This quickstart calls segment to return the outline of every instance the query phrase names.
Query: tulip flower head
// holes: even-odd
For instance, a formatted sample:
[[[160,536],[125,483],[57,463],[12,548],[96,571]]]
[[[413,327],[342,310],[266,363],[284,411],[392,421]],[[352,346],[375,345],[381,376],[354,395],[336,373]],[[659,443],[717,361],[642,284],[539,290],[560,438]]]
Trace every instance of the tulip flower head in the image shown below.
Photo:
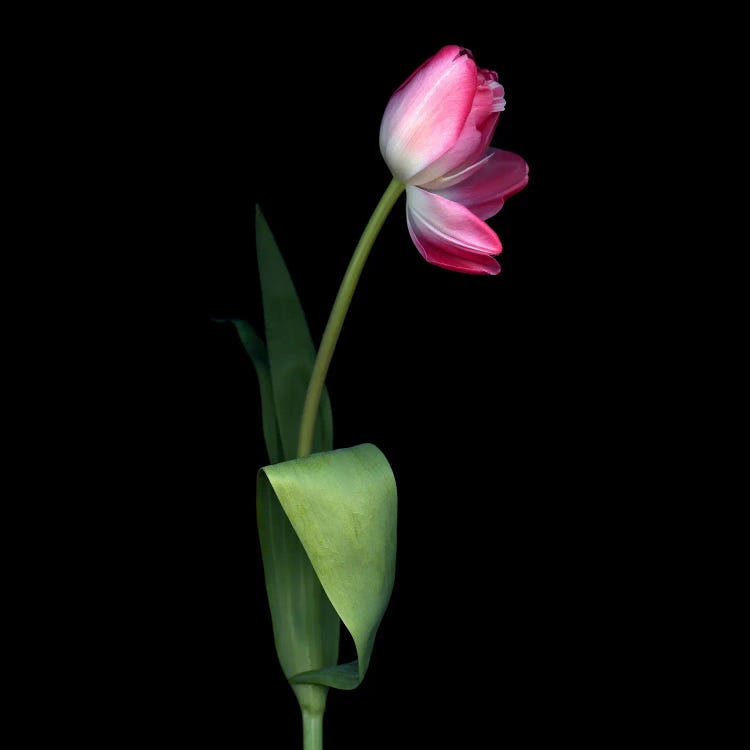
[[[528,183],[528,166],[521,156],[489,146],[501,112],[505,107],[504,90],[495,72],[478,68],[470,50],[453,45],[443,48],[414,72],[392,96],[385,110],[380,131],[380,150],[394,177],[406,185],[407,223],[412,240],[425,260],[439,267],[470,274],[498,274],[501,268],[494,257],[503,250],[499,238],[485,222],[502,208],[505,199],[521,190]]]

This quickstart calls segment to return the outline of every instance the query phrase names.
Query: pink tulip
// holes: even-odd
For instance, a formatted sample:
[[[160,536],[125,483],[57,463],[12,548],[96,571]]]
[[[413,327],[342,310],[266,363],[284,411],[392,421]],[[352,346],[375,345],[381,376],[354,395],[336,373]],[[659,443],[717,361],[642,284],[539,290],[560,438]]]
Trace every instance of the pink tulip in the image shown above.
[[[521,190],[528,183],[528,166],[519,155],[489,147],[501,111],[505,108],[504,90],[495,72],[477,68],[470,50],[453,45],[443,48],[414,72],[392,96],[384,113],[380,131],[381,152],[394,177],[406,185],[408,229],[416,247],[428,262],[447,269],[472,274],[498,274],[501,268],[493,257],[502,251],[500,239],[484,221],[500,211],[505,199]]]

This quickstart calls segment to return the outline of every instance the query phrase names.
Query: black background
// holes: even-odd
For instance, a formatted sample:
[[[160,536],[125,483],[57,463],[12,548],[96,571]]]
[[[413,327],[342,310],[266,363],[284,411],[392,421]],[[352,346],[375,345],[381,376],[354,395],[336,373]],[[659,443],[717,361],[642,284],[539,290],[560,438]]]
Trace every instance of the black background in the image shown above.
[[[408,238],[402,198],[385,225],[363,274],[329,376],[337,448],[373,441],[390,459],[399,487],[399,546],[396,584],[364,684],[354,692],[330,691],[326,720],[326,747],[480,746],[497,742],[519,746],[564,737],[579,741],[629,733],[634,718],[653,710],[630,684],[645,609],[628,609],[639,554],[626,539],[636,513],[628,463],[646,460],[620,436],[644,360],[626,358],[630,283],[620,263],[634,229],[613,212],[626,191],[614,176],[630,157],[612,146],[612,127],[627,128],[621,94],[602,84],[602,67],[613,65],[601,35],[588,33],[568,10],[540,21],[531,10],[472,13],[471,19],[412,23],[381,10],[379,20],[293,11],[284,19],[180,17],[158,27],[156,60],[137,120],[156,166],[148,191],[163,222],[155,243],[167,272],[155,284],[170,302],[154,329],[172,367],[150,373],[161,389],[151,435],[162,478],[144,503],[144,586],[137,591],[130,646],[144,670],[140,688],[131,701],[133,717],[157,718],[165,737],[197,739],[215,746],[298,747],[301,739],[297,706],[276,662],[254,518],[254,474],[265,461],[257,380],[232,327],[213,323],[211,317],[242,316],[263,329],[251,222],[258,202],[278,239],[317,342],[353,247],[390,177],[378,151],[379,119],[392,91],[438,47],[452,42],[472,49],[480,66],[497,70],[508,100],[492,145],[521,154],[530,165],[530,184],[489,221],[504,243],[499,277],[471,277],[426,265]]]

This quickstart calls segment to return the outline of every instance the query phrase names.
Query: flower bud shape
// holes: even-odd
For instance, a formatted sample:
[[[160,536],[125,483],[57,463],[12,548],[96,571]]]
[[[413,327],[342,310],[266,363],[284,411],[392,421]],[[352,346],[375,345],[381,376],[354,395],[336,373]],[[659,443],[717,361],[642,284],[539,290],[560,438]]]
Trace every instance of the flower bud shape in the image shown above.
[[[407,186],[407,224],[416,247],[428,262],[452,270],[468,273],[497,274],[501,269],[494,257],[503,250],[497,235],[484,221],[498,212],[507,198],[522,189],[528,183],[528,167],[522,157],[489,146],[505,103],[504,90],[495,71],[477,68],[471,51],[451,44],[443,48],[416,70],[392,96],[385,110],[380,131],[380,150],[394,177]]]

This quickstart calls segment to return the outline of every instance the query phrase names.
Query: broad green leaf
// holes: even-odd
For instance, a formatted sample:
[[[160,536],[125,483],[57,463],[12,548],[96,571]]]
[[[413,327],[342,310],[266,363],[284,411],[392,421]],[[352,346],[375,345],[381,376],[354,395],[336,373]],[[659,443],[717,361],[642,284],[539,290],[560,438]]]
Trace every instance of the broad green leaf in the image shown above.
[[[317,669],[337,661],[340,629],[339,618],[326,596],[307,556],[287,517],[267,486],[257,488],[258,525],[267,591],[277,652],[284,673],[288,678],[300,672]],[[258,206],[256,210],[256,242],[263,300],[271,394],[278,435],[280,460],[296,457],[299,428],[306,391],[315,360],[315,351],[295,288],[269,227]],[[333,424],[329,395],[324,391],[314,434],[313,451],[331,450],[333,443]],[[320,687],[312,685],[292,685],[301,706],[324,703]]]
[[[313,670],[337,661],[340,627],[339,618],[331,605],[295,532],[267,482],[259,480],[257,491],[257,517],[267,593],[271,612],[276,649],[284,674],[288,678],[302,671]]]
[[[330,602],[351,634],[357,650],[358,662],[340,665],[331,660],[291,675],[292,684],[316,684],[347,689],[355,688],[362,680],[369,664],[376,632],[390,598],[395,574],[397,501],[395,479],[386,458],[374,445],[365,444],[351,448],[322,453],[265,467],[259,472],[258,483],[259,517],[273,519],[275,501],[289,520]],[[267,577],[270,599],[280,599],[271,580]],[[308,624],[297,622],[298,631],[301,635]],[[285,647],[293,655],[292,645]],[[280,612],[283,604],[276,602]]]
[[[266,338],[276,412],[284,458],[289,459],[296,457],[299,430],[304,401],[315,358],[315,350],[295,288],[270,229],[259,207],[256,207],[256,242],[262,292]],[[327,451],[333,448],[333,426],[330,399],[324,390],[314,435],[313,451]]]
[[[228,321],[233,323],[244,347],[251,359],[255,368],[260,387],[262,423],[263,431],[270,463],[277,463],[283,460],[283,456],[275,410],[273,395],[273,389],[267,352],[263,341],[259,338],[250,324],[246,321],[238,319],[232,319]]]
[[[271,464],[295,456],[303,402],[316,354],[295,289],[269,228],[258,207],[256,214],[256,238],[268,349],[247,321],[232,320],[254,365],[260,382],[264,434]],[[259,487],[257,495],[257,516],[266,583],[278,656],[285,676],[320,668],[337,661],[340,626],[338,616],[332,607],[290,522],[270,490]],[[332,416],[328,395],[324,392],[312,448],[319,451],[332,449]],[[315,705],[322,711],[327,689],[317,685],[292,685],[302,707]]]

